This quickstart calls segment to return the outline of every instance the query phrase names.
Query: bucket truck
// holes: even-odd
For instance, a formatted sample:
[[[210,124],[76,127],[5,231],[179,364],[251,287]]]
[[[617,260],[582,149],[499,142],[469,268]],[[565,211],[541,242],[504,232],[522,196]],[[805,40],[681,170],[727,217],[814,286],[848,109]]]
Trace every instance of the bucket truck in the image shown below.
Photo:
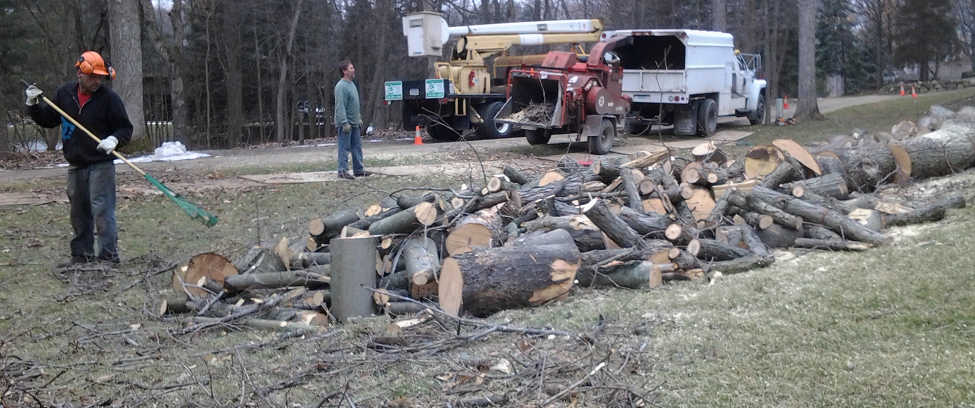
[[[498,56],[516,45],[579,44],[599,42],[603,27],[599,20],[565,20],[521,22],[449,27],[439,13],[421,12],[403,17],[403,31],[408,41],[409,55],[413,57],[441,57],[444,46],[452,36],[458,38],[448,61],[435,63],[435,78],[387,81],[385,85],[385,100],[388,105],[395,101],[402,101],[403,129],[412,130],[417,126],[425,127],[432,138],[440,140],[455,140],[473,128],[482,138],[507,138],[512,132],[511,124],[495,122],[495,118],[506,100],[505,86],[506,72],[495,83],[484,59],[495,56],[495,69],[504,64],[499,61],[511,57]],[[520,59],[516,66],[531,65],[530,58]]]

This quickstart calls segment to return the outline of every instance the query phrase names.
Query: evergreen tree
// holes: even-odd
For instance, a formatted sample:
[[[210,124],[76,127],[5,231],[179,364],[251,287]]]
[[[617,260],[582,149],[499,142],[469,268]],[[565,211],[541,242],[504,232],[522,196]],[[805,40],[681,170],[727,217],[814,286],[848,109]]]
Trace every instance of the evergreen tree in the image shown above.
[[[868,73],[864,66],[864,46],[854,33],[854,14],[851,3],[847,0],[823,0],[817,23],[817,72],[819,81],[825,81],[828,76],[839,75],[843,77],[845,93],[856,93],[862,90],[867,80]]]
[[[955,31],[956,24],[950,0],[905,0],[898,9],[895,27],[897,34],[897,41],[894,47],[894,61],[901,64],[918,64],[921,81],[929,80],[930,64],[953,54],[957,44],[957,37]]]

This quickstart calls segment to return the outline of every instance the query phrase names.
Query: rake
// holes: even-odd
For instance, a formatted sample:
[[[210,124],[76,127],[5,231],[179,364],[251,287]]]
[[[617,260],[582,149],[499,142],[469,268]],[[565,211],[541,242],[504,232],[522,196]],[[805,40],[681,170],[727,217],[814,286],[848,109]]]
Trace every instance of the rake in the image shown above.
[[[118,152],[113,150],[114,155],[140,174],[154,186],[186,212],[192,218],[199,219],[208,227],[212,227],[218,223],[218,218],[199,207],[189,202],[138,167]],[[54,103],[42,94],[41,96],[42,100],[55,110],[67,120],[80,129],[97,142],[100,143],[101,139],[83,126],[65,112]],[[22,79],[21,82],[26,86],[30,86],[30,83]]]

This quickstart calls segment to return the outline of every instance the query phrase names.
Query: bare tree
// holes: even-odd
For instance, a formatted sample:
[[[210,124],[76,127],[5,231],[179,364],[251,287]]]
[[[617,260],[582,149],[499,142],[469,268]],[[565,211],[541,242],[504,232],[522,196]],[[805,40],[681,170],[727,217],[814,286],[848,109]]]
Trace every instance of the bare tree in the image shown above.
[[[970,62],[970,69],[975,72],[975,0],[954,0],[953,4],[959,23],[959,30],[961,35],[962,49],[965,55],[969,56]]]
[[[184,60],[183,51],[186,28],[186,19],[183,0],[173,0],[171,8],[168,13],[169,26],[166,31],[170,31],[171,35],[163,34],[163,27],[157,16],[151,0],[141,0],[144,21],[147,21],[144,25],[156,51],[160,54],[167,67],[170,84],[173,134],[176,140],[188,141],[190,136],[189,121],[183,75]]]
[[[280,70],[277,83],[278,87],[276,91],[276,113],[275,117],[276,125],[276,140],[279,142],[284,142],[286,138],[286,131],[285,127],[287,122],[286,115],[286,111],[287,107],[285,99],[289,89],[287,78],[289,70],[289,61],[292,57],[292,53],[295,35],[301,13],[303,0],[297,0],[284,42],[283,48],[278,61]]]
[[[723,32],[727,30],[727,5],[726,0],[712,0],[712,29],[716,31],[721,31]]]
[[[143,106],[143,75],[141,37],[141,7],[138,0],[109,0],[109,14],[111,31],[111,62],[118,73],[113,88],[123,101],[129,118],[133,125],[133,140],[140,140],[146,136],[146,125]]]
[[[816,86],[816,60],[815,56],[816,30],[816,16],[820,0],[806,0],[799,2],[799,103],[795,117],[807,119],[822,119],[823,117],[818,108]]]

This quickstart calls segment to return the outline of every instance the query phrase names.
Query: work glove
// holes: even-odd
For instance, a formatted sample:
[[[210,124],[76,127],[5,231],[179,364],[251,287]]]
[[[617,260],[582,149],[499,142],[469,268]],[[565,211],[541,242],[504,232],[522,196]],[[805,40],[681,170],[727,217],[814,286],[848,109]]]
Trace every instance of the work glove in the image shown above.
[[[102,151],[107,154],[111,154],[114,150],[118,144],[117,138],[113,136],[109,136],[105,138],[98,144],[97,149]]]
[[[343,133],[351,133],[351,130],[352,128],[350,124],[346,124],[342,126],[342,129]]]
[[[41,94],[42,94],[42,90],[38,88],[34,85],[31,85],[25,90],[26,98],[27,96],[26,103],[27,106],[32,106],[37,104]]]

